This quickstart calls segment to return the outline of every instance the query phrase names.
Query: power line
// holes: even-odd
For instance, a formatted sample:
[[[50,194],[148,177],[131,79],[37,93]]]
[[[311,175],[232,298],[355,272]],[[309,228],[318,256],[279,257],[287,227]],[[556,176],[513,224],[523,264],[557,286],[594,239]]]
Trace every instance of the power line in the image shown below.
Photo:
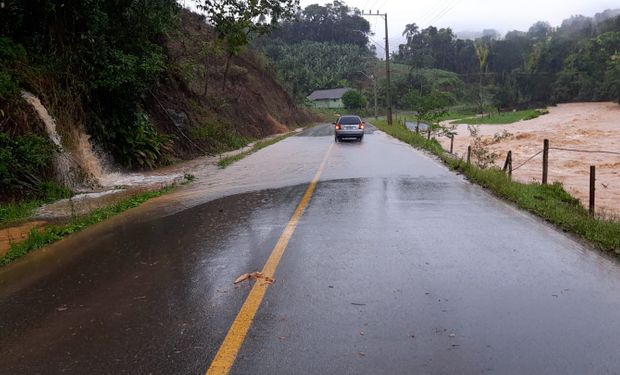
[[[428,17],[430,16],[449,2],[451,0],[441,0],[436,3],[420,17],[419,25],[421,25],[425,21],[430,18]]]
[[[389,0],[385,0],[385,2],[384,0],[382,4],[377,7],[379,9],[383,8],[387,3]]]
[[[437,16],[430,22],[431,24],[436,22],[448,13],[462,1],[463,0],[455,0],[450,6]]]

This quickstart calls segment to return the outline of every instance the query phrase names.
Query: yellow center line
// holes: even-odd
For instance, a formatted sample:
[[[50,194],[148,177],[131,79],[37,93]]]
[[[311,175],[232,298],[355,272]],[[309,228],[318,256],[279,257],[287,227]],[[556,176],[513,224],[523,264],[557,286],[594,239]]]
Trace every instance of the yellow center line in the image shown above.
[[[269,285],[258,280],[254,284],[251,290],[229,330],[225,338],[206,373],[207,375],[226,374],[230,371],[263,299]],[[271,253],[263,268],[262,272],[265,276],[273,278],[278,265],[303,213],[307,207],[326,164],[333,145],[333,142],[329,147],[315,175],[311,181],[301,200]]]

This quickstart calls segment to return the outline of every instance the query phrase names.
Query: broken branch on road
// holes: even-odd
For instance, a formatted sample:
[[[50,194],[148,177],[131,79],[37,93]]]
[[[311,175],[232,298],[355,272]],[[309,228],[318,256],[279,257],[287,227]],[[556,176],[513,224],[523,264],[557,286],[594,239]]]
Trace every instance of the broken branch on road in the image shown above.
[[[263,285],[267,285],[266,284],[270,285],[274,283],[275,281],[274,279],[264,275],[262,272],[253,272],[251,273],[247,273],[243,274],[237,278],[234,282],[234,284],[238,284],[244,281],[249,280],[255,280],[260,279],[264,281]]]

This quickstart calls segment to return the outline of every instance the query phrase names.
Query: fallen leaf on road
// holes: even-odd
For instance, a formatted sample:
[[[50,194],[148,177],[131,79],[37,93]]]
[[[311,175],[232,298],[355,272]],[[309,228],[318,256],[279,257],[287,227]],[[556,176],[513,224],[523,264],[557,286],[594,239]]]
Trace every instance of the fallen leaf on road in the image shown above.
[[[234,284],[237,284],[242,282],[246,280],[253,280],[260,279],[264,281],[263,285],[268,284],[272,284],[276,281],[275,280],[271,278],[264,275],[260,272],[254,272],[250,273],[247,273],[243,274],[237,278],[234,282]]]
[[[365,357],[365,353],[363,352],[358,352],[358,355],[363,357],[364,355]]]

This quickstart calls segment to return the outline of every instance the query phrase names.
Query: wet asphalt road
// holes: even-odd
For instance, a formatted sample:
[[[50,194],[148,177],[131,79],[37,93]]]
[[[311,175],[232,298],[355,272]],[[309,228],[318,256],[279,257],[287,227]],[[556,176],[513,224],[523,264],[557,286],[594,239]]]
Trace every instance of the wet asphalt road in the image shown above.
[[[369,127],[363,142],[338,143],[333,147],[321,179],[276,271],[276,282],[268,291],[231,372],[237,374],[480,374],[620,374],[620,268],[617,262],[585,247],[537,219],[494,198],[421,153]],[[122,219],[89,229],[11,267],[0,270],[0,374],[121,374],[201,374],[207,369],[251,287],[249,283],[233,286],[232,281],[241,273],[261,270],[308,184],[300,184],[228,196],[165,215],[152,215],[147,209],[139,219]],[[293,165],[290,169],[309,182],[306,168],[315,171],[333,139],[329,126],[314,128],[266,149],[230,167],[240,170],[260,159]],[[63,254],[50,261],[45,252]]]

